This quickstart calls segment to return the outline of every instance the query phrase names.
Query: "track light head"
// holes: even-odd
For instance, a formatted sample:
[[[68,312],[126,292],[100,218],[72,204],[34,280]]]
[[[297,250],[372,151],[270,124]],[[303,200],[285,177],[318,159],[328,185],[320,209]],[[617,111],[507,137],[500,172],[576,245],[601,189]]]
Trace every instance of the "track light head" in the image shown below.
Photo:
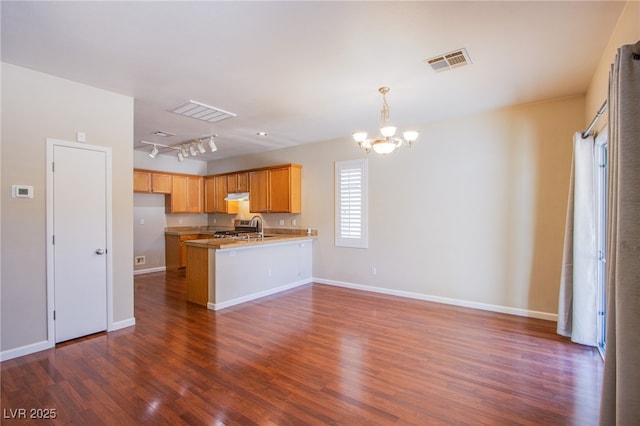
[[[205,148],[202,140],[197,140],[197,148],[199,152],[199,153],[203,154],[206,153],[206,149]]]
[[[211,152],[215,152],[217,149],[217,147],[214,141],[214,137],[212,136],[211,136],[208,143],[209,147]]]
[[[177,155],[178,160],[181,162],[185,161],[184,160],[184,156],[182,152],[183,151],[178,150]]]
[[[196,156],[197,154],[197,152],[192,142],[191,144],[189,144],[188,148],[191,156]]]
[[[154,144],[152,149],[150,153],[149,154],[148,153],[149,157],[154,158],[156,157],[159,151],[158,150],[157,146]]]

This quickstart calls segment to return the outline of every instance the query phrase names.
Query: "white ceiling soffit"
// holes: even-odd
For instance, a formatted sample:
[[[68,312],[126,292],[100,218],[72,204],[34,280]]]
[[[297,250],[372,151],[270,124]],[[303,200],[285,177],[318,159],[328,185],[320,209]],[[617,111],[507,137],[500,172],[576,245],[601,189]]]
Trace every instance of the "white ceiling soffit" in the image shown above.
[[[440,72],[449,70],[472,63],[466,49],[462,48],[457,50],[426,59],[424,62],[435,72]]]
[[[192,100],[187,101],[189,102],[184,103],[170,111],[177,114],[196,119],[212,123],[236,116],[236,114]]]

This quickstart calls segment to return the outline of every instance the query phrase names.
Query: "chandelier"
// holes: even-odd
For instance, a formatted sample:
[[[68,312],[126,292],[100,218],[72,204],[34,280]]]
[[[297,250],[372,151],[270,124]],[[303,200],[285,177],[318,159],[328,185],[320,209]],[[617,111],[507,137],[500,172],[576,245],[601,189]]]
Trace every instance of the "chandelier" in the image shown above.
[[[381,136],[373,140],[367,138],[367,132],[357,132],[353,133],[353,139],[357,142],[359,147],[363,149],[368,153],[372,150],[379,154],[385,154],[392,153],[396,148],[404,146],[411,147],[412,143],[416,140],[419,134],[417,131],[405,131],[402,138],[394,136],[397,129],[396,127],[388,124],[389,116],[389,109],[385,95],[391,90],[387,87],[382,87],[377,90],[383,95],[383,103],[381,113],[381,122],[380,132]]]

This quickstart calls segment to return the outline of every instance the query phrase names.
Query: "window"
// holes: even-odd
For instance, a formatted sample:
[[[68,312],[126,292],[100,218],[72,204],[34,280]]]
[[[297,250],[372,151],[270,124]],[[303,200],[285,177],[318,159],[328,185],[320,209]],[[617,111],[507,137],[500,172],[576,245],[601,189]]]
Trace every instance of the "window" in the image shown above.
[[[336,234],[335,241],[336,246],[345,247],[368,248],[368,184],[367,159],[363,160],[339,161],[335,163],[335,230]]]

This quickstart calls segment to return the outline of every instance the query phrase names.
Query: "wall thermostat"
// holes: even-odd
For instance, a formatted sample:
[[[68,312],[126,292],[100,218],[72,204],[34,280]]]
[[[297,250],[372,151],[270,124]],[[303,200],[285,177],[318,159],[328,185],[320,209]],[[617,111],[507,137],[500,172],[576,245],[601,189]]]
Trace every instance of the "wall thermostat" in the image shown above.
[[[12,198],[33,198],[33,186],[21,185],[12,185]]]

